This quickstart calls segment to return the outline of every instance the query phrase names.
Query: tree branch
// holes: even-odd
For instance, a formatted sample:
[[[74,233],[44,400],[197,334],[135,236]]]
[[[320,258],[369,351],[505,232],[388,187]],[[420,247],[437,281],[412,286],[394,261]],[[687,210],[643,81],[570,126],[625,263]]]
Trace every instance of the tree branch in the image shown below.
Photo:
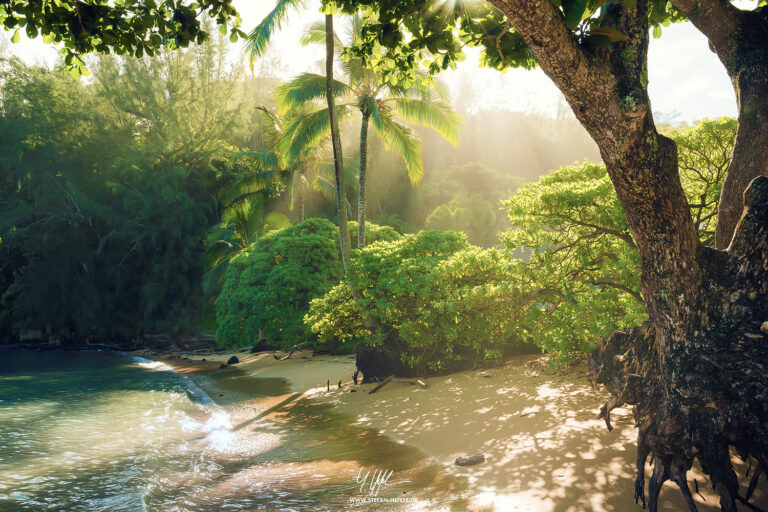
[[[672,4],[686,15],[696,27],[701,32],[712,42],[719,56],[721,51],[725,51],[729,43],[730,36],[737,28],[740,23],[739,16],[741,11],[726,0],[671,0]]]

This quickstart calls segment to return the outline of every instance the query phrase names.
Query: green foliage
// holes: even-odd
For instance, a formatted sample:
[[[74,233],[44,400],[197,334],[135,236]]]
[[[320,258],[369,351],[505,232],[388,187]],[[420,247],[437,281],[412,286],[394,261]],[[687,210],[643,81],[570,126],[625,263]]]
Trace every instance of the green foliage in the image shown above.
[[[595,343],[618,329],[636,326],[647,317],[640,292],[640,260],[624,214],[604,166],[588,162],[562,168],[520,188],[505,204],[511,228],[503,235],[505,250],[471,247],[462,235],[448,231],[423,231],[392,242],[373,244],[352,255],[349,282],[359,290],[364,298],[355,305],[347,285],[339,285],[312,302],[306,320],[322,344],[389,343],[396,339],[404,342],[403,360],[423,370],[434,371],[459,368],[484,358],[499,357],[516,341],[531,341],[564,362],[574,353],[591,351]],[[711,237],[720,189],[737,126],[731,119],[707,120],[693,128],[669,134],[678,141],[683,181],[695,217],[702,219],[699,232],[703,241]],[[448,197],[465,197],[468,187],[498,182],[491,171],[473,164],[453,170],[426,192],[423,202],[436,204]],[[364,327],[360,307],[381,325],[381,331],[372,334]],[[428,218],[427,223],[437,223],[439,211],[450,207],[442,203]]]
[[[487,247],[499,243],[498,234],[506,229],[508,223],[501,207],[502,199],[508,198],[525,180],[507,173],[503,173],[479,162],[470,162],[459,166],[453,166],[439,173],[434,173],[428,176],[416,192],[411,211],[411,215],[418,215],[418,220],[427,229],[451,230],[464,232],[471,243]]]
[[[519,257],[512,259],[517,285],[523,301],[519,306],[517,328],[522,337],[532,340],[547,351],[565,357],[572,351],[589,351],[594,343],[610,334],[614,329],[638,325],[646,316],[640,295],[639,270],[640,261],[622,209],[604,166],[587,162],[579,166],[563,167],[535,183],[525,184],[507,204],[512,229],[505,234],[503,240],[511,255],[524,248],[527,261]]]
[[[241,139],[248,116],[240,115],[241,98],[237,72],[219,64],[227,48],[213,41],[204,46],[140,61],[104,57],[95,68],[95,80],[85,85],[62,69],[50,70],[25,65],[14,59],[0,61],[0,216],[0,288],[2,310],[0,319],[16,331],[46,329],[78,339],[132,337],[150,331],[171,332],[194,327],[206,308],[200,282],[204,269],[203,239],[207,230],[218,221],[217,194],[231,169],[226,164]]]
[[[524,339],[529,339],[548,351],[566,359],[571,352],[590,351],[596,342],[618,329],[639,325],[646,317],[640,290],[640,260],[623,211],[603,165],[586,162],[579,166],[563,167],[535,183],[526,184],[506,205],[512,229],[504,235],[504,242],[512,258],[515,278],[522,302],[516,307],[517,335]],[[729,161],[737,126],[734,119],[704,120],[694,127],[668,134],[677,142],[682,182],[702,241],[711,243],[721,187]]]
[[[506,17],[490,2],[445,2],[433,0],[324,0],[324,5],[336,5],[346,14],[362,13],[363,23],[356,44],[347,50],[348,55],[363,59],[366,66],[372,66],[388,80],[408,81],[417,79],[417,69],[427,67],[431,76],[449,68],[455,68],[457,63],[465,59],[464,47],[482,47],[481,64],[496,69],[518,68],[531,69],[538,65],[533,53]],[[616,2],[601,0],[550,0],[557,14],[578,43],[591,51],[600,46],[612,49],[614,44],[628,39],[615,25],[615,19],[607,13]],[[656,36],[660,35],[662,26],[684,20],[684,16],[667,1],[653,0],[650,4],[649,20]],[[636,0],[621,0],[621,3],[632,4]]]
[[[711,245],[713,239],[720,195],[734,145],[738,123],[736,119],[725,117],[716,119],[706,119],[691,128],[674,131],[669,134],[678,146],[678,164],[682,183],[691,208],[692,217],[702,240]]]
[[[218,326],[216,336],[218,345],[229,347],[250,345],[258,341],[260,328],[267,338],[286,348],[312,339],[312,334],[303,321],[311,300],[323,295],[339,283],[343,276],[339,252],[339,228],[328,220],[313,218],[289,227],[269,233],[258,239],[230,261],[222,291],[216,302]],[[400,236],[391,228],[372,225],[366,234],[373,240],[394,240]],[[349,229],[357,228],[353,223]]]
[[[87,53],[97,52],[106,54],[112,52],[136,57],[151,56],[163,48],[171,49],[186,47],[191,43],[202,43],[208,39],[209,34],[201,20],[206,16],[216,21],[224,35],[230,26],[230,39],[246,36],[238,27],[241,21],[230,0],[199,0],[192,4],[177,1],[92,0],[88,2],[78,2],[70,0],[57,0],[49,2],[32,2],[24,0],[5,0],[0,7],[0,22],[6,30],[14,30],[13,42],[18,41],[18,30],[23,29],[31,39],[41,35],[46,43],[64,43],[61,52],[78,77],[84,73],[84,64],[80,57]]]
[[[260,237],[269,232],[281,229],[291,224],[286,216],[278,212],[267,212],[266,205],[266,198],[254,195],[226,209],[223,214],[221,222],[209,230],[206,236],[206,272],[203,277],[203,289],[207,295],[216,295],[221,289],[229,262]]]
[[[516,293],[503,252],[496,250],[484,250],[470,245],[463,234],[447,231],[422,231],[394,241],[374,243],[352,253],[349,282],[363,294],[359,304],[354,304],[348,285],[340,284],[324,296],[313,301],[305,321],[318,336],[319,344],[345,343],[349,346],[360,341],[374,345],[385,342],[394,333],[408,347],[401,355],[403,361],[416,368],[434,372],[465,367],[484,359],[500,357],[513,339],[510,321],[506,316],[506,305]],[[360,308],[381,324],[381,331],[372,334],[363,325]]]

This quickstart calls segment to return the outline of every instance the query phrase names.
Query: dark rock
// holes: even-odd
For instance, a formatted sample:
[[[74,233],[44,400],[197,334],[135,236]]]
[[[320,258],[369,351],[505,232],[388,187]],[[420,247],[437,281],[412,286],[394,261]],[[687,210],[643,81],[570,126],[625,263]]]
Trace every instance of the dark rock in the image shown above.
[[[358,391],[356,389],[352,389],[348,392],[353,393]]]
[[[227,364],[227,365],[231,365],[239,363],[239,360],[237,356],[232,356],[228,359]]]
[[[455,464],[459,466],[472,466],[480,463],[485,462],[485,456],[482,454],[476,454],[478,455],[467,456],[463,456],[459,457],[455,460]]]
[[[227,368],[227,365],[225,364],[221,364],[219,367],[219,369],[222,369]]]
[[[267,340],[261,340],[250,349],[250,353],[255,353],[273,350],[276,348]]]
[[[391,375],[396,375],[400,377],[416,377],[418,372],[400,359],[401,354],[407,351],[407,346],[398,338],[396,333],[391,333],[383,344],[372,347],[359,343],[355,346],[356,362],[357,369],[363,374],[362,383],[375,382],[379,379],[383,379]]]

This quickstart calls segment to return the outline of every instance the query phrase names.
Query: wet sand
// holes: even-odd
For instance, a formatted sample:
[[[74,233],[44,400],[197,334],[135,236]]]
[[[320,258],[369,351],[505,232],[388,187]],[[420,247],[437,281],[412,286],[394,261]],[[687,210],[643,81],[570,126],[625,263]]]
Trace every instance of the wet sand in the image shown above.
[[[177,371],[190,375],[217,403],[242,412],[240,428],[245,428],[262,418],[307,430],[326,423],[310,442],[321,443],[327,436],[365,438],[367,443],[382,443],[386,437],[389,449],[368,451],[372,460],[356,461],[353,453],[333,461],[346,477],[369,465],[394,470],[392,482],[408,482],[408,492],[423,485],[418,502],[403,505],[401,510],[513,510],[537,512],[616,511],[642,510],[633,500],[636,432],[629,408],[614,409],[612,433],[595,415],[608,396],[592,391],[586,380],[586,369],[581,365],[564,372],[551,371],[538,356],[518,356],[495,368],[427,379],[428,389],[392,381],[375,394],[368,394],[375,384],[353,386],[354,359],[349,356],[313,356],[306,350],[280,362],[270,354],[229,353],[188,358],[162,359]],[[720,510],[706,477],[696,469],[688,474],[692,490],[696,478],[700,493],[694,496],[700,512]],[[659,509],[665,511],[688,510],[676,486],[668,481],[663,488]],[[483,453],[487,460],[479,465],[461,468],[454,464],[455,457]],[[761,480],[755,504],[768,509],[765,480]],[[218,365],[237,354],[240,363],[221,370]],[[744,487],[746,466],[739,461],[737,469]],[[348,449],[355,452],[359,439],[352,439]],[[422,463],[398,464],[408,458]],[[392,457],[393,446],[399,453]]]

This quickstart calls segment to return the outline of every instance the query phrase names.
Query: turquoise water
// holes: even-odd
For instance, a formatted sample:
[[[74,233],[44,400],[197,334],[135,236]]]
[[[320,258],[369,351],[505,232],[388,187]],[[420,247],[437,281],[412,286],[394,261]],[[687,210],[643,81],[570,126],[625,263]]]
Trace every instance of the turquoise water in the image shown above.
[[[417,450],[393,442],[376,432],[352,426],[353,421],[334,412],[327,404],[309,402],[292,407],[284,422],[269,421],[263,417],[264,408],[246,399],[234,404],[217,405],[187,377],[172,372],[161,364],[111,352],[0,351],[0,511],[115,511],[324,510],[371,510],[371,505],[352,502],[360,493],[355,477],[360,468],[387,468],[403,476],[397,486],[397,496],[416,497],[426,492],[438,473]],[[376,504],[375,509],[413,510],[414,503]],[[256,391],[263,383],[267,395],[275,383],[254,379],[251,387]],[[442,508],[430,502],[417,507],[426,510]]]

